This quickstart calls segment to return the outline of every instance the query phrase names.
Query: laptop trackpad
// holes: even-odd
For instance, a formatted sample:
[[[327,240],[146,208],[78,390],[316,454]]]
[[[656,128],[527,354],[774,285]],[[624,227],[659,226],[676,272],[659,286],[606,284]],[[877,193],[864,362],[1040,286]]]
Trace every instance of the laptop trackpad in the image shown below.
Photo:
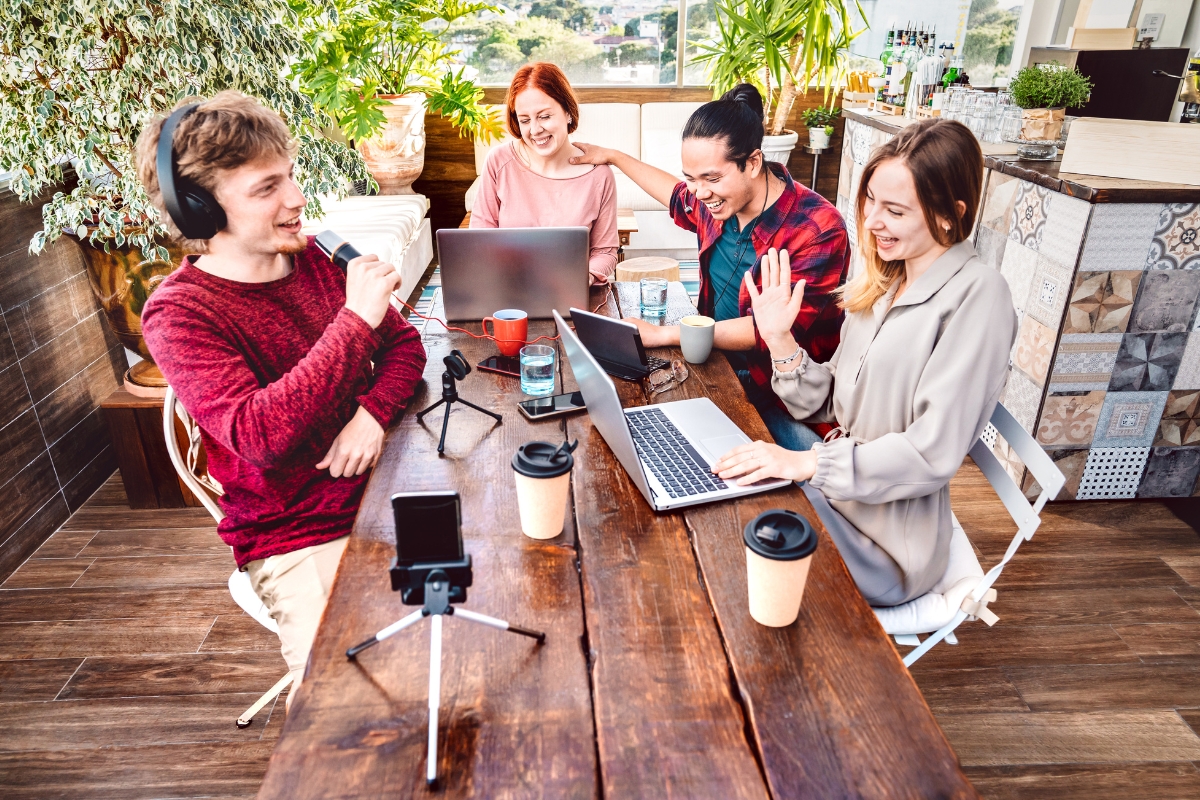
[[[714,463],[718,460],[730,450],[741,445],[749,443],[749,439],[742,435],[726,435],[701,440],[701,446],[707,452]]]

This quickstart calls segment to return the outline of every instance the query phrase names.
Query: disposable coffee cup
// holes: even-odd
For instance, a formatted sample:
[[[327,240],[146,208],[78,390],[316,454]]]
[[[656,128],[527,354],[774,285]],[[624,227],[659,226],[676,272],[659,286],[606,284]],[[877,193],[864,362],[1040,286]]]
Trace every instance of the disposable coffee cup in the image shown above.
[[[763,512],[752,520],[744,529],[744,541],[746,548],[748,579],[749,611],[752,618],[763,626],[782,627],[790,625],[797,619],[812,557],[817,545],[817,535],[807,520],[795,512],[777,509]]]
[[[558,445],[533,440],[520,446],[512,460],[516,484],[519,513],[523,533],[533,539],[546,540],[557,536],[563,531],[569,488],[570,473],[573,466],[572,452],[578,443]]]
[[[680,343],[684,358],[688,363],[699,364],[705,362],[709,356],[713,347],[715,326],[715,320],[711,317],[700,315],[691,315],[681,318],[680,323]]]

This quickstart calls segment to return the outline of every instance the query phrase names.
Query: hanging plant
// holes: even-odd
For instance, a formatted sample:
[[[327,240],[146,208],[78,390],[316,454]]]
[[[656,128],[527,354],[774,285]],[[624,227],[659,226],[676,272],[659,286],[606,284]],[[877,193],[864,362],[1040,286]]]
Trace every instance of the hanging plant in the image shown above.
[[[321,135],[333,122],[287,80],[287,73],[304,46],[296,30],[296,16],[282,0],[0,0],[0,161],[0,172],[13,172],[12,189],[25,202],[64,180],[64,168],[72,166],[80,181],[70,192],[57,192],[43,208],[43,227],[29,243],[34,254],[67,232],[100,248],[137,246],[146,258],[169,258],[159,241],[168,234],[137,176],[132,152],[140,131],[151,118],[189,97],[209,97],[222,89],[238,89],[279,112],[297,138],[296,177],[309,202],[309,214],[321,216],[319,195],[347,193],[352,181],[370,177],[358,153]]]

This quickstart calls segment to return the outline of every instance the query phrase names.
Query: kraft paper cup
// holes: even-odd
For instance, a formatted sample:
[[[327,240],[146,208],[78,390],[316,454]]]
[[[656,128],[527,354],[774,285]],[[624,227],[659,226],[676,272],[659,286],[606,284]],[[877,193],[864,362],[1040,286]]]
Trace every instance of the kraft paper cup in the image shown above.
[[[744,528],[744,542],[746,547],[749,611],[752,618],[760,624],[770,627],[784,627],[792,624],[798,617],[812,555],[816,548],[817,536],[808,521],[795,512],[779,509],[762,512]]]
[[[681,348],[685,360],[690,363],[698,364],[705,362],[711,353],[714,341],[715,321],[710,317],[699,315],[691,315],[681,319],[679,327]]]
[[[572,451],[576,444],[562,447],[545,442],[533,441],[521,445],[512,460],[522,532],[531,538],[542,540],[554,538],[562,533],[569,492],[570,472],[573,466]]]

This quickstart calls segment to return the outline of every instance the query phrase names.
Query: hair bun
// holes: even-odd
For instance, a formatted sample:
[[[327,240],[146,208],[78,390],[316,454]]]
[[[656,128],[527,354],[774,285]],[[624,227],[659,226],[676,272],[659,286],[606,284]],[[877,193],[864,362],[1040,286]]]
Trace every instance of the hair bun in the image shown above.
[[[747,83],[742,83],[725,93],[720,99],[747,105],[760,119],[764,113],[763,100],[759,91],[754,85]]]

